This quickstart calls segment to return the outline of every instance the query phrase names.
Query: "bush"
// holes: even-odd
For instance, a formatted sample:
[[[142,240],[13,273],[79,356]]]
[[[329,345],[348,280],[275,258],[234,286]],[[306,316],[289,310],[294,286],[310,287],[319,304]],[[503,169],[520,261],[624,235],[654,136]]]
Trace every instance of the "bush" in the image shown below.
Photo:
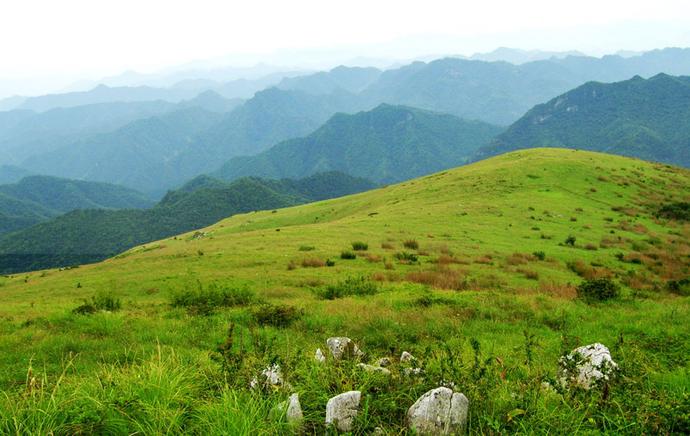
[[[679,280],[672,280],[667,282],[667,289],[671,292],[678,295],[686,296],[690,296],[690,278],[686,278]]]
[[[332,300],[349,296],[356,295],[360,296],[365,295],[372,295],[378,292],[378,286],[375,282],[371,281],[361,275],[360,277],[351,277],[334,285],[330,285],[319,291],[319,296],[324,299]]]
[[[208,315],[212,313],[219,307],[229,307],[247,305],[253,302],[255,298],[254,292],[245,287],[233,288],[223,287],[213,284],[205,289],[200,283],[196,290],[188,291],[180,291],[172,293],[170,299],[170,303],[172,307],[183,307],[193,314]]]
[[[531,254],[534,256],[534,257],[541,261],[545,260],[546,256],[545,252],[543,251],[536,251]]]
[[[407,240],[403,242],[403,246],[406,248],[413,250],[415,250],[419,249],[419,245],[417,241],[415,240]]]
[[[672,219],[682,221],[690,221],[690,202],[674,202],[663,206],[657,211],[657,216],[669,219]]]
[[[264,304],[254,311],[253,315],[256,321],[261,325],[268,325],[276,327],[283,328],[290,326],[294,322],[300,319],[304,314],[303,310],[298,309],[294,307],[285,305],[278,305]]]
[[[89,300],[83,300],[83,304],[73,309],[73,313],[82,315],[91,314],[101,311],[115,312],[121,309],[121,301],[109,293],[98,293]]]
[[[404,252],[399,252],[394,255],[394,257],[398,260],[402,262],[415,263],[419,260],[416,254],[411,253],[403,251]]]
[[[332,259],[327,259],[326,261],[326,265],[327,267],[331,267],[335,266],[335,261],[331,260]]]
[[[341,259],[348,260],[356,259],[356,254],[350,251],[342,251],[340,257]]]
[[[368,250],[368,244],[364,242],[352,242],[351,245],[352,245],[352,249],[356,251],[364,251]]]
[[[581,283],[577,288],[578,297],[590,301],[604,301],[616,298],[618,297],[620,292],[619,287],[615,282],[607,278],[599,278],[597,279],[587,280]]]
[[[576,241],[576,239],[574,236],[570,235],[565,240],[565,244],[570,246],[574,246]]]

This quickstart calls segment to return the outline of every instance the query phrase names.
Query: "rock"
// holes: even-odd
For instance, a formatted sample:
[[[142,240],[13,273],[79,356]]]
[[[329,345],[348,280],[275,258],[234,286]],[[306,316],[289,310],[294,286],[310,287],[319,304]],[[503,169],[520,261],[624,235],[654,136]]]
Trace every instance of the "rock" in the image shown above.
[[[327,360],[326,359],[321,349],[319,348],[318,347],[315,353],[315,360],[321,363],[323,363]]]
[[[378,366],[371,365],[367,364],[361,363],[357,365],[357,366],[368,372],[380,373],[381,374],[389,376],[392,373],[388,369]]]
[[[360,406],[361,395],[361,391],[349,391],[331,398],[327,403],[326,408],[326,425],[334,425],[337,430],[344,432],[352,431],[355,417],[356,417]]]
[[[296,392],[289,397],[287,407],[286,416],[288,423],[292,424],[296,424],[300,423],[303,419],[303,414],[299,400],[299,396]]]
[[[402,373],[406,376],[422,376],[424,371],[420,368],[405,368]]]
[[[388,357],[384,357],[377,360],[376,365],[380,366],[381,367],[386,367],[391,365],[392,363],[392,359]]]
[[[250,388],[254,389],[259,387],[264,388],[275,387],[284,385],[284,383],[280,367],[278,364],[273,364],[262,371],[260,377],[254,377],[250,383]]]
[[[414,356],[408,352],[407,351],[403,351],[400,358],[400,362],[403,363],[410,363],[416,360]]]
[[[612,358],[609,349],[602,344],[598,343],[592,344],[580,347],[560,359],[560,382],[566,387],[572,385],[578,386],[586,389],[590,389],[599,382],[609,380],[614,374],[618,367]]]
[[[327,339],[326,343],[334,359],[338,360],[356,357],[362,357],[364,354],[350,338],[344,337],[332,337]]]
[[[454,393],[450,388],[440,387],[429,391],[417,400],[410,408],[407,413],[409,428],[415,431],[420,435],[446,435],[464,432],[467,423],[469,400],[461,393]]]

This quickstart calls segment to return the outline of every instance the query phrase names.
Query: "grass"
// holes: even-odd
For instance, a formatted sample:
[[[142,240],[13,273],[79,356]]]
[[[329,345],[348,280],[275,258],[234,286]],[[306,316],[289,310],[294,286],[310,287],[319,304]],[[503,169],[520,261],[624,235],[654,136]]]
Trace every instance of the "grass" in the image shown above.
[[[367,193],[292,208],[233,216],[203,230],[210,237],[195,239],[184,236],[163,241],[161,250],[132,249],[126,256],[65,271],[51,270],[0,278],[0,434],[283,434],[291,431],[272,409],[297,391],[305,414],[304,434],[324,434],[324,407],[330,397],[351,389],[361,389],[365,405],[357,422],[356,434],[370,434],[379,426],[388,434],[405,434],[405,410],[427,390],[450,381],[470,399],[469,432],[473,434],[552,433],[682,433],[690,431],[690,367],[690,305],[686,281],[690,270],[690,223],[658,215],[662,205],[690,202],[690,175],[687,171],[625,158],[569,150],[543,149],[513,153]],[[606,344],[622,373],[603,390],[556,393],[542,388],[542,382],[556,378],[558,358],[565,352],[594,341]],[[390,381],[360,370],[355,361],[321,365],[313,361],[314,352],[329,336],[349,336],[358,343],[368,364],[385,355],[393,358]],[[587,279],[611,278],[621,287],[618,297],[607,301],[586,301],[577,297],[577,287]],[[260,393],[248,390],[249,381],[272,363],[279,363],[290,386]],[[73,313],[74,307],[103,292],[122,303],[118,311],[98,310],[86,316]],[[354,241],[370,241],[366,254],[328,268],[299,266],[322,266]],[[416,356],[425,376],[410,378],[396,361],[403,350]],[[415,260],[394,258],[404,252]]]

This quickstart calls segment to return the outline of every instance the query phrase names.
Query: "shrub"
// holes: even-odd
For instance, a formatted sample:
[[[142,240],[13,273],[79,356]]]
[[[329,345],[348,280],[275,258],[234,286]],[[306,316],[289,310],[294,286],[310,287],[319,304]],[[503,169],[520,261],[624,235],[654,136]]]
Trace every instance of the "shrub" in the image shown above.
[[[401,252],[395,253],[394,257],[401,262],[411,263],[415,263],[419,260],[416,254],[411,253],[403,251],[404,252]]]
[[[667,282],[667,289],[672,293],[684,296],[690,296],[690,278],[687,278],[679,280],[672,280]]]
[[[351,243],[352,249],[356,251],[364,251],[368,250],[368,244],[364,242],[357,241]]]
[[[326,264],[326,262],[320,259],[316,258],[305,258],[302,262],[302,267],[309,268],[313,268],[324,267]]]
[[[115,312],[121,309],[121,303],[119,299],[114,297],[111,293],[99,293],[89,299],[90,300],[84,299],[82,304],[74,309],[73,308],[73,313],[83,315],[95,313],[101,311]]]
[[[570,246],[574,246],[576,241],[576,239],[574,236],[570,235],[565,240],[565,244]]]
[[[189,291],[180,291],[172,293],[170,298],[170,302],[173,307],[183,307],[193,314],[208,315],[212,313],[219,307],[229,307],[247,305],[254,301],[255,295],[253,291],[245,287],[229,288],[231,287],[222,287],[216,284],[213,284],[205,288],[199,282],[198,289]]]
[[[348,260],[352,260],[357,258],[355,257],[357,257],[355,253],[350,251],[342,251],[340,257],[341,259]]]
[[[268,325],[276,327],[283,328],[290,326],[294,322],[300,319],[304,314],[303,310],[298,309],[292,306],[284,305],[263,304],[253,312],[254,319],[261,325]]]
[[[406,248],[413,250],[415,250],[419,249],[419,245],[417,241],[410,239],[412,240],[407,240],[403,242],[403,246]]]
[[[603,301],[613,299],[619,297],[619,286],[611,280],[607,278],[599,278],[597,279],[587,280],[581,283],[577,288],[578,297],[588,301]]]
[[[531,254],[534,256],[534,257],[541,261],[545,260],[546,256],[545,252],[543,251],[536,251]]]
[[[367,295],[372,295],[378,292],[378,285],[364,277],[360,276],[361,277],[350,277],[334,285],[330,285],[320,290],[319,295],[322,298],[330,300],[356,295],[358,296]]]
[[[657,216],[669,219],[672,219],[682,221],[690,221],[690,202],[676,202],[668,204],[661,206],[657,212]]]
[[[335,261],[331,260],[332,259],[327,259],[326,261],[326,265],[327,267],[331,267],[335,266]]]

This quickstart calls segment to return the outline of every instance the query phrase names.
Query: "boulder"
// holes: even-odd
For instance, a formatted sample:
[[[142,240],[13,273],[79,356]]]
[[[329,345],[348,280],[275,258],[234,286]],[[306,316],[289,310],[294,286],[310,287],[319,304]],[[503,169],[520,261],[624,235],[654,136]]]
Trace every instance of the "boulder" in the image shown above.
[[[574,385],[588,390],[600,382],[609,380],[614,374],[618,366],[612,358],[609,349],[601,343],[596,343],[580,347],[560,359],[560,381],[565,387]]]
[[[407,412],[408,427],[420,435],[445,435],[456,434],[464,432],[467,424],[469,401],[463,393],[454,393],[450,388],[440,387],[427,392],[414,403]]]
[[[299,400],[298,394],[294,393],[285,401],[277,405],[275,409],[271,411],[272,417],[282,419],[284,416],[290,425],[299,425],[303,419],[303,414]]]
[[[384,367],[390,366],[392,363],[392,359],[388,357],[384,357],[379,359],[378,359],[376,363],[377,366]]]
[[[346,337],[332,337],[327,339],[326,343],[334,359],[338,360],[350,358],[360,357],[364,354],[350,338]]]
[[[406,351],[403,351],[400,358],[400,362],[403,363],[411,363],[416,360],[414,356],[410,353]]]
[[[357,365],[357,366],[364,370],[364,371],[382,374],[388,376],[392,373],[388,370],[389,369],[378,366],[371,365],[367,364],[361,363]]]
[[[325,362],[326,360],[326,358],[320,348],[317,348],[316,352],[315,353],[315,360],[321,363]]]
[[[358,413],[360,405],[361,395],[361,391],[349,391],[331,398],[327,403],[326,408],[326,425],[333,425],[339,431],[345,432],[352,431],[354,425],[354,421]]]

